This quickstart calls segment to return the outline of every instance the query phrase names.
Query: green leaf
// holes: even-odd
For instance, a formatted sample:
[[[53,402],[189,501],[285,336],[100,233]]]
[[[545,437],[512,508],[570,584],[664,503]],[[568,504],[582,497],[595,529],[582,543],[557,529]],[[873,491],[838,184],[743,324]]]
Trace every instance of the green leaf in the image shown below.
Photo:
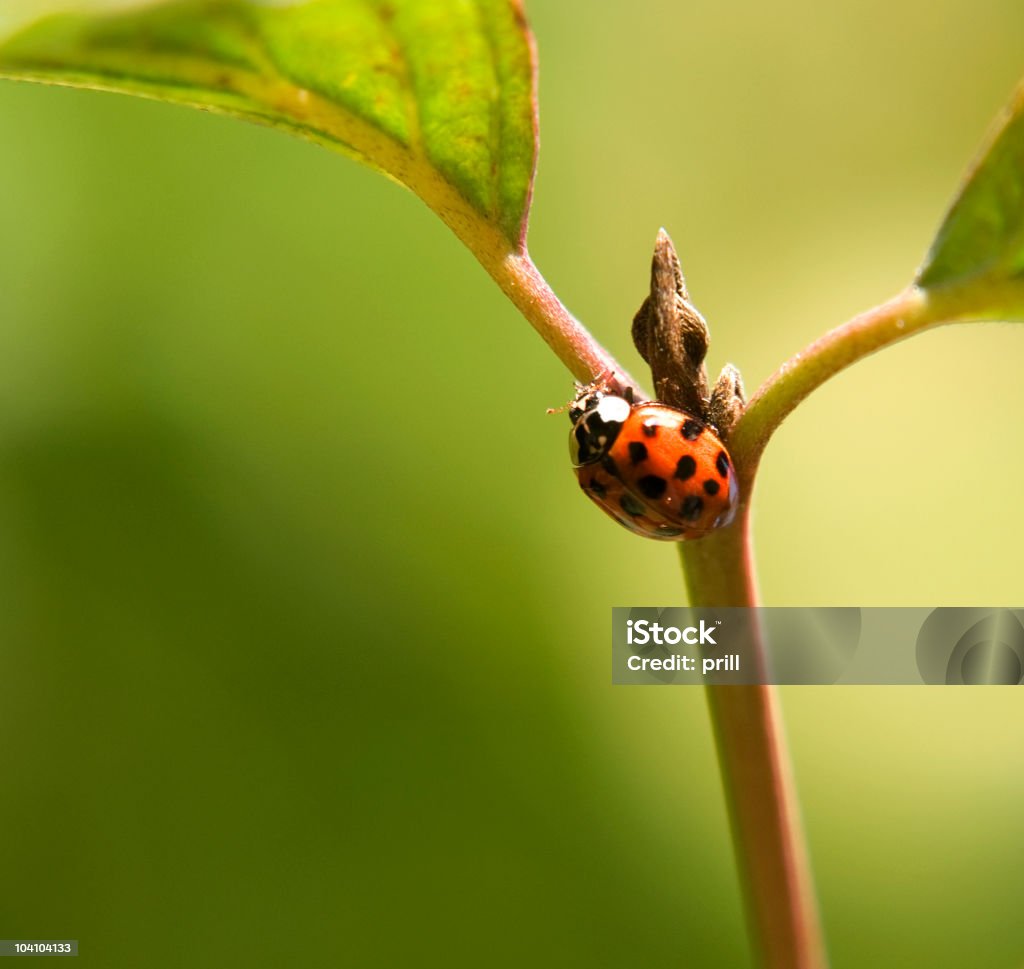
[[[1024,89],[1023,85],[998,121],[993,135],[967,176],[941,227],[916,281],[919,286],[934,293],[954,291],[958,317],[993,316],[1018,317],[1024,314]]]
[[[353,156],[407,186],[435,210],[485,263],[523,249],[536,152],[536,109],[533,46],[519,0],[322,0],[286,5],[250,0],[183,0],[135,5],[129,12],[101,13],[92,0],[93,13],[56,13],[24,26],[0,42],[0,77],[117,91],[185,104],[272,125]]]

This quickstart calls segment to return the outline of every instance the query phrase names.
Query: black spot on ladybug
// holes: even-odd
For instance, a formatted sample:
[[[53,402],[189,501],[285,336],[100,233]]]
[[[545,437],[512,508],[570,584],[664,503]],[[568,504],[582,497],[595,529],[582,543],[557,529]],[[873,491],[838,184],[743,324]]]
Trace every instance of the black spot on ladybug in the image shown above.
[[[639,491],[648,498],[656,499],[661,497],[665,493],[667,486],[667,482],[664,478],[654,475],[646,475],[637,480],[636,485]]]
[[[602,468],[609,474],[616,478],[620,477],[618,468],[614,458],[610,455],[605,455],[601,461]]]
[[[719,452],[719,454],[716,460],[716,467],[719,473],[723,477],[727,477],[729,472],[729,460],[725,450]]]
[[[678,461],[675,473],[675,477],[680,480],[687,480],[695,474],[696,470],[696,460],[690,455],[685,455]]]
[[[696,440],[702,433],[704,429],[700,423],[692,419],[685,421],[681,429],[681,433],[684,439],[691,441]]]
[[[691,521],[697,519],[703,511],[704,505],[703,499],[698,496],[688,496],[682,504],[681,513],[683,518]]]
[[[657,435],[658,425],[651,423],[646,423],[642,425],[642,431],[645,436],[651,438],[655,437]]]
[[[593,494],[599,497],[604,497],[607,492],[607,488],[598,480],[595,478],[589,482],[588,487]]]
[[[648,452],[646,446],[641,442],[634,441],[629,443],[628,448],[629,453],[632,464],[636,465],[648,458]]]
[[[637,499],[629,493],[624,493],[620,499],[620,504],[624,511],[628,514],[635,517],[643,515],[645,511],[643,504]]]
[[[720,489],[719,483],[712,479],[704,481],[703,488],[708,495],[713,496],[717,495]]]

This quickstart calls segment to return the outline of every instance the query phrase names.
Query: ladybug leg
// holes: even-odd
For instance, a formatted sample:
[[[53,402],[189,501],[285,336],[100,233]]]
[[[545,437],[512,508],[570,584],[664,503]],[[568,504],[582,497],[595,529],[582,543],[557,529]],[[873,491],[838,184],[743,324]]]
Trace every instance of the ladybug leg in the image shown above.
[[[578,381],[574,381],[574,398],[562,406],[557,408],[546,408],[546,415],[560,414],[573,407],[576,402],[580,400],[589,393],[593,385],[585,385]]]
[[[562,407],[545,409],[547,414],[559,414],[569,410],[571,419],[576,420],[572,412],[578,403],[593,394],[607,392],[614,379],[614,372],[609,369],[600,373],[590,384],[584,384],[578,381],[574,381],[575,397]],[[624,392],[628,401],[632,404],[632,387],[627,387]]]

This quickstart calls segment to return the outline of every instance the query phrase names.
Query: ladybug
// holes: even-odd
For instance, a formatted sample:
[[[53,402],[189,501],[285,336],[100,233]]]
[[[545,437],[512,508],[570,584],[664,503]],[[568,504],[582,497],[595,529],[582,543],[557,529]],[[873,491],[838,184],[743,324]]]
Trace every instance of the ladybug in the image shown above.
[[[606,392],[595,385],[577,386],[577,396],[568,408],[573,427],[570,437],[570,454],[581,489],[606,513],[633,532],[656,540],[677,541],[700,537],[731,522],[737,509],[738,491],[735,472],[727,450],[711,426],[686,412],[658,402],[634,402],[628,390],[625,396]]]

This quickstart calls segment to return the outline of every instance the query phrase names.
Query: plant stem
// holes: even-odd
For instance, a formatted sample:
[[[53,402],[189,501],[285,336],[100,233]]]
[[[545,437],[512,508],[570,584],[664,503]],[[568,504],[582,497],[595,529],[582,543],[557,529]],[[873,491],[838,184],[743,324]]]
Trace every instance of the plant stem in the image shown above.
[[[707,693],[755,953],[765,969],[818,969],[827,965],[799,812],[774,686],[708,686]],[[751,530],[751,495],[760,457],[772,433],[803,399],[833,375],[875,351],[939,323],[979,317],[977,290],[951,289],[930,294],[914,286],[835,329],[786,362],[753,396],[728,440],[740,484],[741,502],[733,526],[679,547],[691,606],[759,606]]]
[[[763,969],[824,969],[827,963],[800,816],[775,686],[769,685],[707,687],[707,695],[755,957]],[[771,434],[805,397],[832,376],[871,353],[933,325],[977,316],[977,290],[953,288],[931,294],[912,285],[889,301],[836,328],[785,363],[753,396],[729,437],[729,445],[740,486],[740,504],[734,524],[700,540],[679,545],[691,606],[756,606],[759,602],[751,536],[750,503],[758,463]],[[483,265],[578,380],[588,381],[611,371],[622,386],[637,384],[567,311],[524,252],[502,253],[492,248],[490,257],[477,251]]]
[[[765,969],[819,969],[828,965],[820,930],[816,901],[785,737],[778,709],[777,689],[772,685],[709,686],[707,696],[738,859],[753,947]]]
[[[768,969],[819,969],[827,964],[786,742],[779,712],[776,687],[768,685],[707,687],[707,694],[753,946],[758,962]],[[770,436],[797,404],[828,378],[868,354],[927,325],[925,294],[912,287],[888,302],[835,329],[785,363],[755,394],[729,437],[729,446],[740,484],[741,503],[733,526],[679,547],[691,606],[758,606],[759,602],[751,532],[751,494],[760,457]]]
[[[630,375],[591,335],[560,301],[525,251],[494,254],[496,258],[487,258],[487,254],[478,254],[484,267],[574,376],[582,382],[588,383],[604,375],[615,375],[608,382],[621,390],[631,386],[641,399],[645,397],[640,387]]]
[[[737,467],[744,504],[749,505],[751,489],[761,455],[771,435],[800,402],[828,379],[855,362],[886,346],[906,338],[942,320],[939,314],[942,307],[922,290],[912,286],[891,299],[832,330],[784,363],[759,389],[750,400],[729,439],[730,452]]]
[[[820,969],[827,965],[786,742],[779,714],[776,688],[769,685],[709,686],[706,692],[727,803],[753,947],[758,964],[768,969]],[[758,598],[750,537],[749,506],[743,507],[734,526],[694,542],[679,545],[691,605],[757,606]]]

